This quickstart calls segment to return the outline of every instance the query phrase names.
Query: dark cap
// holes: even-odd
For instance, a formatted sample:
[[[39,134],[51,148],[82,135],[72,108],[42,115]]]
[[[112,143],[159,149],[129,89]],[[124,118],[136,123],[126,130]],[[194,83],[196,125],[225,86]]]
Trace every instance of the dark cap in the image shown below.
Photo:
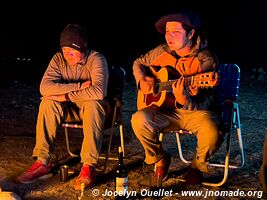
[[[166,15],[159,19],[155,24],[155,26],[158,32],[162,34],[165,34],[166,24],[167,22],[174,21],[180,22],[187,25],[192,28],[197,29],[199,29],[201,26],[201,22],[199,16],[189,11],[181,11],[181,12],[173,14]]]
[[[88,41],[87,38],[87,33],[85,28],[78,24],[68,24],[64,29],[61,34],[60,40],[60,44],[61,48],[65,46],[67,46],[77,50],[81,52],[83,52],[86,50]]]

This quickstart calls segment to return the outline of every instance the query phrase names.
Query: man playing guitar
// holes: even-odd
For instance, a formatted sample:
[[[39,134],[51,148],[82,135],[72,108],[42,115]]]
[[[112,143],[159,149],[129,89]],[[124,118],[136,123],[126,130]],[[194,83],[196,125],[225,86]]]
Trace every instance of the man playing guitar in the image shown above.
[[[218,83],[218,78],[216,73],[217,61],[216,55],[211,52],[207,47],[207,42],[202,29],[200,20],[198,16],[191,12],[185,11],[164,16],[157,21],[155,25],[158,32],[165,35],[166,43],[160,45],[134,61],[133,68],[133,72],[136,82],[138,90],[138,100],[137,104],[138,110],[132,117],[132,126],[135,134],[143,146],[145,151],[145,162],[148,164],[155,164],[155,171],[151,178],[152,187],[166,179],[171,160],[170,154],[164,151],[158,137],[158,133],[163,130],[175,130],[184,129],[192,131],[197,137],[197,146],[196,153],[186,179],[186,184],[201,184],[203,176],[202,172],[208,172],[207,165],[207,159],[216,152],[222,141],[223,137],[218,128],[218,119],[216,115],[211,109],[214,108],[215,92],[214,86]],[[167,82],[172,78],[167,77],[174,74],[176,71],[176,78],[164,94],[164,86],[156,86],[157,83]],[[173,105],[170,107],[161,106],[165,100],[170,100],[169,93],[172,93],[173,101]],[[199,82],[194,80],[204,77],[206,79]]]

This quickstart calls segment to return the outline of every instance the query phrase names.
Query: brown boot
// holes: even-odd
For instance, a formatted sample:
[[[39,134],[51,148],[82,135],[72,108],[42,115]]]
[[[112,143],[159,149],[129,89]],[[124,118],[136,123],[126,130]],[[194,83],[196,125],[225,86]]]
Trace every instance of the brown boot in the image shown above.
[[[203,175],[201,171],[195,168],[189,168],[188,173],[185,178],[187,186],[188,185],[198,185],[202,184],[203,179]]]
[[[169,167],[171,163],[171,155],[169,153],[165,153],[164,158],[163,156],[164,164],[164,165],[156,167],[155,170],[155,171],[151,178],[150,184],[152,188],[155,187],[160,187],[162,186],[162,182],[166,180],[168,176],[167,172],[168,174]]]

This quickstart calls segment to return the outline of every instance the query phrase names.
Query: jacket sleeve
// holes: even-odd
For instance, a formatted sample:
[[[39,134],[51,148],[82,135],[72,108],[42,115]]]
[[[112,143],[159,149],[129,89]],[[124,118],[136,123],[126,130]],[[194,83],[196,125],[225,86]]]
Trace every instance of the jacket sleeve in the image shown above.
[[[78,90],[80,87],[80,83],[65,83],[63,80],[62,71],[59,69],[63,66],[60,65],[65,65],[63,58],[60,57],[59,54],[55,54],[57,55],[54,55],[49,64],[44,74],[40,84],[40,92],[42,96],[46,96],[55,95],[65,94],[69,92]]]
[[[210,108],[214,102],[216,97],[216,86],[214,87],[209,87],[203,88],[199,87],[193,88],[189,87],[186,87],[186,92],[189,98],[188,97],[188,102],[183,107],[183,109],[190,110],[206,110]],[[201,72],[205,72],[214,71],[216,74],[217,72],[218,61],[216,55],[204,50],[204,52],[199,54],[198,57],[200,64]],[[180,105],[176,106],[179,107],[179,106]]]
[[[145,71],[146,71],[145,68],[146,67],[150,66],[157,57],[164,51],[161,45],[151,50],[147,53],[145,55],[141,56],[134,61],[133,66],[133,74],[135,78],[136,84],[138,85],[140,81],[141,80],[146,76]]]
[[[89,69],[91,77],[91,86],[81,90],[69,92],[68,95],[69,99],[73,102],[83,101],[90,100],[103,100],[107,93],[107,87],[109,76],[108,71],[108,67],[107,62],[105,58],[102,54],[98,53],[95,53],[89,57],[86,65]]]

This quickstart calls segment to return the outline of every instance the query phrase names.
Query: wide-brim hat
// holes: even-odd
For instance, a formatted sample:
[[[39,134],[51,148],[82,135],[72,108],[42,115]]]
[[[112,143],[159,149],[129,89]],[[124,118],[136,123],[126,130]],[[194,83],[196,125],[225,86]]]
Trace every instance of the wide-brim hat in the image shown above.
[[[184,11],[180,11],[182,12],[171,14],[169,14],[162,17],[155,23],[155,26],[158,32],[162,34],[165,34],[166,24],[167,22],[174,21],[180,22],[187,25],[192,28],[196,29],[200,29],[201,25],[201,22],[199,16],[192,12]]]

